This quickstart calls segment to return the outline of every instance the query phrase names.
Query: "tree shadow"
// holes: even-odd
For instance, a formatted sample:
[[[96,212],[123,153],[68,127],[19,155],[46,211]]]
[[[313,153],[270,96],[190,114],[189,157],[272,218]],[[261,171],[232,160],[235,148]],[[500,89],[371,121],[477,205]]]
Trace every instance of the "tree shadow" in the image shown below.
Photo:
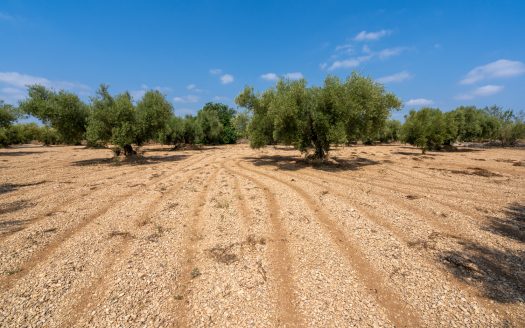
[[[12,234],[12,233],[23,230],[25,227],[31,220],[27,219],[23,219],[25,220],[17,220],[1,221],[0,224],[0,236]]]
[[[23,209],[35,206],[35,203],[32,203],[26,200],[18,200],[8,203],[0,204],[0,215],[11,213]]]
[[[281,170],[296,171],[307,167],[311,167],[319,170],[333,172],[355,170],[365,166],[382,164],[381,162],[372,160],[366,158],[360,157],[349,159],[344,159],[337,157],[332,157],[328,160],[324,161],[314,161],[291,155],[292,156],[272,155],[274,156],[266,155],[255,157],[244,157],[244,159],[252,163],[256,166],[272,166]]]
[[[6,193],[11,192],[23,187],[34,186],[46,183],[47,181],[43,180],[45,181],[41,181],[29,183],[22,183],[18,184],[8,183],[0,184],[0,195]]]
[[[458,251],[448,251],[441,254],[440,259],[455,276],[462,281],[477,288],[483,295],[492,300],[501,303],[525,303],[525,250],[497,249],[472,242],[461,242],[462,250]],[[505,218],[499,218],[489,217],[489,223],[485,228],[486,230],[522,243],[524,242],[525,224],[524,220],[525,205],[514,203],[504,208]]]
[[[120,160],[113,158],[98,158],[83,160],[76,161],[72,162],[72,166],[87,166],[112,165],[116,166],[123,165],[128,165],[132,166],[139,165],[149,165],[167,162],[179,161],[189,157],[189,155],[181,154],[176,155],[160,156],[146,156],[136,157]]]
[[[485,231],[486,230],[504,237],[510,238],[522,243],[525,243],[525,204],[511,203],[504,210],[505,216],[504,218],[494,217],[490,217],[490,223],[485,227]]]
[[[0,156],[22,156],[36,154],[40,154],[45,152],[33,151],[18,151],[16,152],[0,152]]]

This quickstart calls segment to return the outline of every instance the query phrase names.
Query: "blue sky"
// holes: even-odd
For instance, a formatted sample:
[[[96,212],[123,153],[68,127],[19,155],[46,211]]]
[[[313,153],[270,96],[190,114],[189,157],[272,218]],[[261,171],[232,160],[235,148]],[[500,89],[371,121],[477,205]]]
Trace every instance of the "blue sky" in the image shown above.
[[[233,100],[246,84],[261,91],[273,85],[278,77],[298,78],[305,77],[311,85],[319,85],[328,73],[344,78],[354,70],[380,81],[403,100],[405,108],[393,116],[400,119],[408,109],[428,105],[446,110],[469,104],[480,106],[496,104],[517,110],[525,110],[525,1],[236,1],[27,1],[1,0],[0,6],[0,99],[13,103],[24,97],[26,84],[39,83],[58,89],[67,89],[78,93],[85,99],[92,95],[100,83],[108,83],[114,93],[128,90],[137,98],[147,89],[159,89],[167,95],[179,115],[195,112],[207,101],[220,101],[235,107]]]

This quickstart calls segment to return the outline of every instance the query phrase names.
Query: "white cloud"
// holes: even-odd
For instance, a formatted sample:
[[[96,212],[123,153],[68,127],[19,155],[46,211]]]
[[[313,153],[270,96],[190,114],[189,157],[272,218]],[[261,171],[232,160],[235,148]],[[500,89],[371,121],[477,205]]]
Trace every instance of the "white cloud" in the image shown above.
[[[285,79],[295,80],[298,80],[303,78],[304,77],[302,73],[300,72],[293,72],[284,74]]]
[[[52,81],[48,79],[41,77],[34,76],[23,74],[16,72],[0,72],[0,82],[14,87],[21,88],[26,88],[28,85],[39,84],[49,88],[60,89],[73,90],[88,91],[92,89],[86,85],[78,83],[65,81]]]
[[[373,41],[378,40],[383,37],[391,34],[391,30],[379,30],[381,31],[372,32],[362,31],[355,36],[354,39],[356,41]]]
[[[179,96],[173,97],[173,101],[179,103],[195,103],[199,101],[199,97],[195,95],[188,95],[186,96]]]
[[[406,71],[401,72],[390,75],[381,77],[376,80],[377,82],[382,83],[392,83],[401,82],[412,78],[413,76],[412,74]]]
[[[233,82],[234,80],[234,76],[230,74],[225,74],[220,77],[220,79],[222,84],[228,84]]]
[[[260,76],[263,80],[270,81],[277,81],[279,78],[277,74],[273,73],[265,73],[267,74],[263,74]]]
[[[486,79],[497,78],[503,78],[517,76],[525,73],[525,64],[519,61],[514,61],[503,59],[501,59],[485,65],[476,67],[469,72],[467,74],[464,79],[459,82],[462,84],[472,84]]]
[[[5,87],[0,89],[0,100],[2,100],[9,104],[11,104],[15,105],[19,101],[25,98],[27,92],[23,89],[10,87]]]
[[[344,45],[340,45],[336,46],[335,51],[336,52],[342,52],[347,54],[351,54],[354,52],[353,45],[349,44],[342,44]]]
[[[352,58],[344,60],[337,60],[332,63],[328,68],[329,71],[342,68],[354,68],[359,66],[360,64],[369,60],[374,56],[373,54],[369,54],[369,55]]]
[[[484,97],[494,95],[500,92],[504,89],[504,86],[498,85],[486,85],[477,88],[467,93],[463,94],[457,96],[456,99],[463,100],[468,100],[473,99],[479,97]]]
[[[190,84],[186,86],[186,89],[192,92],[196,92],[199,93],[203,91],[202,89],[198,88],[196,84]]]
[[[75,92],[82,96],[88,96],[91,92],[91,88],[86,85],[74,82],[64,81],[53,81],[46,78],[13,72],[0,72],[0,99],[12,104],[14,104],[25,97],[27,92],[27,86],[37,84],[44,86],[47,88],[58,90],[66,90]]]
[[[165,94],[171,91],[171,88],[169,87],[155,86],[157,87],[151,88],[145,84],[141,84],[140,89],[136,90],[133,90],[129,92],[135,102],[141,99],[148,90],[155,90]]]
[[[351,59],[334,61],[328,68],[329,71],[341,68],[354,68],[360,65],[361,62],[357,59],[353,58]]]
[[[380,59],[386,59],[390,57],[400,55],[403,51],[407,50],[405,48],[401,47],[398,47],[394,48],[387,48],[380,51],[377,54]]]
[[[222,73],[222,69],[216,68],[212,69],[209,70],[210,74],[214,75],[218,75]]]
[[[335,60],[329,65],[325,63],[320,64],[320,68],[324,70],[327,66],[329,71],[340,69],[356,68],[364,62],[368,61],[375,57],[377,57],[383,60],[393,56],[395,56],[400,54],[407,49],[403,47],[390,48],[384,49],[377,52],[373,51],[369,47],[365,45],[362,49],[363,54],[362,56],[350,58],[342,60]]]
[[[405,102],[405,106],[417,106],[415,107],[427,106],[432,105],[434,102],[432,100],[423,98],[417,98],[415,99],[411,99]]]

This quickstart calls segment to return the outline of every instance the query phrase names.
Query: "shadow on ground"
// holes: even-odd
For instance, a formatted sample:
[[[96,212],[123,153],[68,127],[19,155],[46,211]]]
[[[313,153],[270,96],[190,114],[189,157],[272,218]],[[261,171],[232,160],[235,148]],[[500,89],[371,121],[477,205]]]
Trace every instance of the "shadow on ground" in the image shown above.
[[[8,183],[0,184],[0,195],[6,193],[11,192],[23,187],[34,186],[46,183],[46,181],[37,181],[39,182],[25,183],[18,183],[20,184],[14,183]]]
[[[0,157],[6,156],[21,156],[37,154],[41,154],[44,152],[36,151],[25,151],[7,152],[2,152],[4,151],[0,152]]]
[[[17,200],[12,202],[1,204],[0,205],[0,215],[5,214],[11,213],[25,208],[33,207],[35,204],[30,202],[26,200]]]
[[[144,156],[136,158],[117,160],[113,158],[98,158],[83,160],[76,161],[72,162],[72,166],[86,166],[109,165],[116,165],[114,166],[123,165],[148,165],[166,162],[170,162],[179,161],[189,157],[189,155],[177,154],[179,155],[159,156]]]
[[[361,157],[349,159],[343,159],[336,157],[332,157],[327,161],[311,161],[302,157],[294,156],[287,156],[273,155],[275,156],[263,155],[265,156],[251,157],[244,157],[243,159],[252,163],[256,166],[272,166],[282,170],[293,171],[299,170],[303,168],[310,167],[320,170],[333,172],[340,171],[356,170],[362,167],[381,164],[381,161],[376,161]]]
[[[475,287],[486,297],[500,303],[525,303],[525,250],[515,250],[509,249],[505,250],[495,249],[473,242],[461,242],[462,250],[445,252],[441,256],[441,260],[450,271],[459,279],[466,283]],[[495,234],[523,243],[525,242],[525,204],[512,203],[503,210],[505,217],[488,217],[489,222],[485,229]]]

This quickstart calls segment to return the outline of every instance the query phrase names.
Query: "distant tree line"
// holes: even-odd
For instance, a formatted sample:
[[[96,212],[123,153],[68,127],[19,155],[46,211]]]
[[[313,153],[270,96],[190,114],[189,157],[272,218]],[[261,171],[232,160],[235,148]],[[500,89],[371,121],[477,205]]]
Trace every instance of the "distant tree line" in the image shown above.
[[[427,150],[438,150],[451,145],[456,142],[497,142],[503,146],[509,146],[514,144],[520,139],[525,138],[525,124],[523,113],[517,114],[510,110],[505,110],[497,106],[481,108],[461,106],[452,111],[444,112],[436,108],[423,108],[418,111],[411,111],[406,118],[405,122],[399,131],[400,140],[421,148],[423,153]]]
[[[28,97],[20,102],[17,107],[0,102],[0,146],[38,141],[46,145],[59,144],[80,144],[83,140],[90,146],[112,146],[115,153],[129,156],[135,152],[134,147],[151,141],[175,146],[198,144],[230,144],[242,139],[248,140],[253,148],[277,144],[292,145],[309,157],[323,159],[333,146],[360,142],[365,143],[402,141],[420,147],[423,152],[449,147],[458,142],[479,142],[492,141],[504,145],[512,145],[525,136],[524,115],[495,106],[485,108],[461,107],[449,112],[443,112],[436,108],[425,108],[411,111],[405,118],[405,123],[389,119],[392,111],[401,108],[401,101],[381,85],[370,78],[354,73],[344,80],[331,76],[327,77],[321,87],[309,86],[305,80],[280,80],[275,86],[257,94],[252,87],[246,87],[235,99],[236,104],[247,111],[239,113],[226,105],[218,103],[208,103],[194,115],[176,116],[170,103],[162,93],[152,90],[147,92],[135,103],[128,92],[112,95],[107,85],[102,85],[88,103],[83,102],[76,94],[65,91],[54,91],[39,85],[28,86]],[[15,123],[23,115],[31,115],[41,120],[45,125]]]
[[[247,117],[245,113],[238,113],[226,105],[217,103],[208,103],[193,116],[178,117],[174,115],[172,105],[161,92],[150,90],[135,104],[128,92],[115,95],[110,95],[108,86],[102,84],[88,104],[84,103],[76,94],[62,90],[57,92],[40,85],[28,86],[28,97],[20,102],[17,108],[0,101],[0,146],[38,141],[48,145],[61,143],[75,145],[85,141],[88,146],[106,146],[111,145],[117,154],[133,155],[133,145],[139,146],[150,141],[177,146],[183,144],[222,144],[235,143],[237,139],[246,137]],[[45,124],[41,126],[34,123],[26,124],[15,124],[16,120],[25,115],[33,115]]]

